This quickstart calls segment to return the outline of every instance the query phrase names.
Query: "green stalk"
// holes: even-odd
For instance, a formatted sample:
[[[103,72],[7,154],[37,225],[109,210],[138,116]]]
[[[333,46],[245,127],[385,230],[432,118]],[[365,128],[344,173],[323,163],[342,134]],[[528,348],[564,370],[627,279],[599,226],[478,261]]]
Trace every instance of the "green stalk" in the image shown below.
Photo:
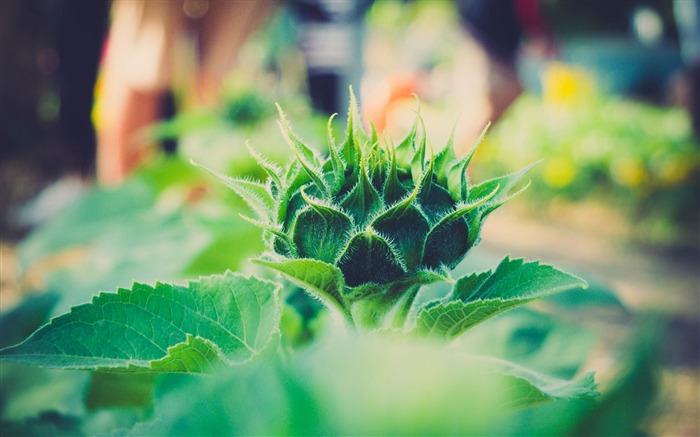
[[[419,291],[422,286],[420,285],[413,285],[405,292],[405,296],[398,309],[394,316],[393,323],[394,328],[403,328],[407,317],[410,312],[412,306]]]

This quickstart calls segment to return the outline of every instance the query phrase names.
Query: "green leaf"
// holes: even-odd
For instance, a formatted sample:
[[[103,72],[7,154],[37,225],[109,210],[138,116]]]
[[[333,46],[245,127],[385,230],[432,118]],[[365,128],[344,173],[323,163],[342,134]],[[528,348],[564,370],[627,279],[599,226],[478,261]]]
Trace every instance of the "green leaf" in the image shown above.
[[[169,348],[165,357],[159,360],[151,362],[151,370],[162,372],[193,373],[208,373],[226,364],[226,358],[216,344],[204,338],[187,334],[186,338],[186,342],[177,344]]]
[[[493,300],[468,302],[456,301],[447,303],[437,302],[432,305],[427,305],[419,311],[414,332],[424,335],[450,340],[456,338],[467,330],[493,316],[513,307],[518,304],[528,302],[512,302],[499,299],[491,299]]]
[[[151,373],[141,373],[93,372],[85,400],[86,407],[90,410],[102,408],[120,407],[124,408],[145,409],[152,406],[154,385],[156,375]]]
[[[420,189],[421,203],[429,203],[431,198],[430,193],[431,190],[434,185],[433,181],[434,177],[434,156],[432,146],[430,149],[431,156],[427,163],[427,169],[424,167],[422,171],[422,177],[417,184],[420,185]],[[423,144],[423,149],[426,146]]]
[[[467,195],[468,181],[466,169],[469,163],[465,156],[464,159],[454,164],[448,171],[447,184],[448,190],[452,198],[456,202],[460,202],[465,200]]]
[[[274,269],[282,274],[295,284],[305,289],[309,294],[318,299],[331,309],[339,311],[345,317],[349,316],[343,304],[342,292],[345,284],[343,274],[337,267],[322,261],[305,258],[299,259],[286,259],[282,261],[278,261],[263,259],[257,259],[252,262]]]
[[[664,331],[664,324],[658,315],[643,315],[626,340],[622,349],[621,359],[618,365],[620,371],[611,378],[612,384],[597,403],[592,405],[579,419],[574,429],[566,434],[574,436],[587,436],[592,435],[601,436],[644,435],[640,428],[648,419],[658,413],[658,402],[663,399],[664,385],[660,372],[660,364]]]
[[[437,271],[429,270],[419,270],[411,274],[405,275],[394,281],[385,284],[367,283],[357,287],[345,289],[346,298],[355,303],[371,295],[382,295],[391,304],[395,304],[397,299],[407,290],[415,286],[421,286],[431,284],[437,282],[452,282],[451,279]]]
[[[118,435],[143,436],[167,435],[192,436],[215,436],[220,435],[265,436],[310,435],[327,434],[318,430],[326,420],[326,410],[314,392],[309,391],[308,382],[296,375],[288,365],[280,365],[279,361],[260,360],[249,365],[239,366],[235,369],[227,369],[205,378],[193,378],[179,379],[170,390],[164,392],[156,399],[154,409],[155,420],[143,421],[127,432]]]
[[[99,369],[143,371],[194,372],[206,371],[209,366],[220,362],[239,363],[249,359],[264,349],[274,332],[278,329],[280,313],[278,298],[280,286],[271,282],[228,272],[223,275],[208,276],[184,286],[159,283],[154,287],[137,283],[130,289],[121,289],[116,293],[103,293],[94,297],[92,303],[72,308],[71,312],[58,317],[37,331],[21,344],[0,351],[0,358],[10,361],[47,367],[78,369]]]
[[[50,315],[55,316],[69,311],[71,307],[90,301],[96,291],[130,287],[133,282],[154,283],[159,280],[168,281],[178,280],[184,276],[196,278],[200,275],[219,273],[226,269],[201,271],[193,275],[185,272],[193,261],[203,253],[216,237],[224,234],[214,227],[229,222],[226,231],[242,234],[246,230],[235,221],[235,217],[230,210],[210,221],[198,213],[185,210],[161,214],[152,206],[141,218],[121,223],[112,219],[104,223],[102,233],[81,247],[70,249],[57,255],[75,253],[79,254],[41,272],[47,288],[59,294],[60,298]],[[226,268],[235,268],[244,256],[250,256],[248,249],[253,250],[260,244],[254,241],[253,245],[243,247],[242,253],[227,254]]]
[[[587,282],[579,277],[557,269],[551,265],[541,264],[537,261],[527,262],[523,259],[512,259],[505,257],[491,276],[478,288],[469,295],[466,300],[471,301],[478,299],[490,299],[494,298],[511,299],[539,298],[552,294],[576,288],[587,288]]]
[[[257,220],[253,219],[241,214],[240,217],[245,220],[254,225],[272,234],[274,236],[271,238],[277,238],[276,242],[280,241],[285,243],[287,249],[290,255],[294,256],[298,256],[298,251],[296,245],[292,239],[278,227],[271,224],[261,222]]]
[[[207,171],[218,178],[222,182],[240,196],[261,219],[268,221],[271,219],[271,211],[273,211],[275,202],[270,192],[268,187],[258,182],[240,178],[235,178],[221,174],[193,161],[193,164]]]
[[[206,378],[180,378],[177,384],[156,399],[154,409],[156,420],[143,422],[135,427],[129,435],[483,435],[526,435],[518,428],[508,428],[506,432],[498,432],[512,413],[506,408],[528,405],[546,399],[553,401],[580,393],[582,397],[592,395],[590,379],[567,381],[550,378],[506,363],[463,354],[430,342],[417,342],[401,336],[365,334],[361,336],[331,331],[311,347],[299,348],[292,359],[281,363],[278,356],[229,369]],[[556,422],[557,416],[542,419],[544,426]]]
[[[514,363],[490,357],[478,357],[494,371],[500,373],[505,380],[510,380],[507,385],[503,402],[500,407],[504,410],[527,407],[555,400],[595,399],[598,395],[593,372],[587,373],[575,380],[568,380],[556,378],[524,367]]]
[[[487,273],[489,277],[484,280],[483,274],[457,282],[453,291],[446,301],[434,302],[427,305],[419,311],[415,332],[448,340],[455,338],[470,328],[508,309],[554,293],[587,286],[584,280],[548,265],[542,265],[537,262],[526,263],[521,259],[511,260],[507,257],[502,261],[493,274]],[[465,288],[468,284],[472,289]]]
[[[148,210],[152,209],[156,199],[156,192],[143,179],[131,179],[116,188],[107,188],[97,187],[87,192],[84,197],[78,200],[46,223],[33,230],[17,247],[17,256],[20,270],[27,270],[30,264],[70,247],[84,245],[104,234],[107,224],[143,223]]]
[[[450,295],[447,299],[448,301],[459,300],[466,301],[468,297],[474,290],[479,288],[491,276],[492,272],[488,271],[486,272],[469,274],[460,278],[455,282]]]
[[[331,191],[327,185],[324,179],[323,172],[321,167],[316,168],[310,164],[295,150],[297,160],[301,165],[304,169],[304,170],[320,192],[327,198],[330,197]]]
[[[585,327],[578,323],[571,323],[549,313],[535,310],[526,306],[521,306],[476,327],[466,335],[459,338],[455,346],[468,353],[499,358],[513,362],[537,371],[561,378],[571,378],[578,374],[588,359],[598,336],[592,328]],[[565,292],[555,295],[570,294],[587,295],[588,293]]]
[[[320,391],[324,413],[332,416],[333,433],[345,435],[524,435],[512,429],[510,433],[495,433],[510,407],[519,407],[547,400],[570,399],[579,395],[594,396],[590,377],[577,381],[565,381],[536,374],[509,364],[455,352],[452,348],[445,348],[430,342],[408,343],[404,337],[365,335],[360,337],[334,338],[313,348],[308,348],[300,358],[305,359],[302,380],[309,382],[308,388],[313,394]],[[338,369],[343,369],[342,377],[338,377]]]
[[[291,223],[291,219],[295,216],[296,212],[304,206],[303,200],[298,192],[302,186],[308,184],[311,180],[306,171],[303,171],[301,164],[295,160],[288,166],[286,177],[286,186],[280,198],[276,218],[278,223],[284,223],[286,231]]]
[[[373,182],[377,182],[376,186],[381,187],[384,177],[384,173],[386,169],[386,163],[384,159],[384,151],[379,141],[375,125],[370,120],[371,133],[371,137],[367,139],[363,149],[366,156],[366,168],[369,175]]]

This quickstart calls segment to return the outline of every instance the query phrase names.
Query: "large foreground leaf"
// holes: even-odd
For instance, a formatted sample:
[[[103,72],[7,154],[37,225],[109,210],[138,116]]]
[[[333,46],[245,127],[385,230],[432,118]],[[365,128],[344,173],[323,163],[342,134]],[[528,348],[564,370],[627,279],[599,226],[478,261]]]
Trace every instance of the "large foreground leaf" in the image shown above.
[[[154,415],[158,419],[137,425],[129,435],[460,435],[522,435],[517,428],[500,430],[502,423],[515,410],[532,406],[595,397],[594,384],[589,374],[573,381],[549,377],[507,362],[463,354],[438,344],[403,337],[367,334],[360,336],[340,331],[328,331],[326,337],[312,347],[299,349],[293,359],[280,364],[280,357],[270,355],[247,365],[225,369],[208,378],[185,378],[183,374],[168,377],[182,382],[169,391],[162,390],[155,400]],[[554,417],[543,421],[545,425],[558,420]]]
[[[229,272],[223,275],[208,276],[184,286],[159,283],[154,287],[135,283],[131,289],[121,289],[116,293],[103,293],[94,297],[92,303],[74,307],[71,312],[54,319],[20,344],[0,351],[0,359],[48,367],[79,369],[124,369],[140,371],[148,370],[166,372],[205,372],[215,364],[244,362],[264,349],[273,334],[278,330],[280,313],[278,299],[279,285]]]
[[[446,339],[453,339],[472,327],[485,320],[511,308],[554,293],[587,286],[585,281],[571,274],[559,270],[551,266],[533,262],[526,263],[521,259],[512,260],[506,257],[493,272],[475,274],[461,278],[456,282],[450,295],[443,300],[429,304],[420,310],[417,318],[415,332]]]

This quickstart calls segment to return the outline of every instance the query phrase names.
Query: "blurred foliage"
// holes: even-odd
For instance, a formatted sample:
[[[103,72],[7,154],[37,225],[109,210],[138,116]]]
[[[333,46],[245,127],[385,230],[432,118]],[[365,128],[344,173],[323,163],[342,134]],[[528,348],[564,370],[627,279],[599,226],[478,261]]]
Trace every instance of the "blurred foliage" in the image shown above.
[[[261,246],[259,233],[253,227],[238,219],[239,201],[175,156],[151,163],[124,185],[114,189],[96,188],[54,220],[34,231],[18,247],[18,261],[25,280],[37,287],[55,292],[61,297],[53,313],[61,313],[71,306],[88,300],[93,293],[128,286],[135,280],[149,282],[166,278],[172,280],[240,268],[247,257],[257,252]],[[221,248],[222,242],[235,241],[239,249]]]
[[[407,2],[396,0],[374,1],[366,17],[368,28],[370,50],[367,56],[372,69],[368,71],[369,74],[386,73],[385,69],[430,69],[443,62],[451,60],[455,57],[454,44],[459,34],[459,17],[454,2],[445,1],[441,2],[420,0]]]
[[[246,140],[251,142],[273,160],[284,161],[290,152],[279,136],[279,129],[271,111],[274,105],[264,94],[247,91],[231,91],[220,107],[206,112],[185,112],[172,120],[153,127],[152,133],[157,139],[173,138],[179,141],[178,153],[173,156],[163,155],[145,164],[122,185],[116,188],[95,187],[76,203],[49,222],[35,230],[18,245],[17,255],[23,281],[34,287],[55,292],[60,298],[52,313],[59,314],[76,304],[89,300],[92,293],[130,286],[133,281],[152,283],[158,280],[178,280],[230,270],[245,270],[247,259],[261,251],[263,247],[259,230],[238,216],[245,208],[239,197],[188,161],[192,160],[228,174],[263,179],[265,175],[245,147]],[[324,132],[325,122],[311,114],[307,106],[296,97],[288,100],[302,121],[297,129],[300,135],[323,144],[312,132]]]
[[[263,180],[266,176],[248,152],[244,144],[248,143],[274,162],[285,162],[292,152],[280,136],[274,106],[274,99],[263,91],[248,87],[252,85],[241,78],[243,82],[227,89],[222,96],[221,102],[216,108],[185,110],[171,120],[153,126],[150,130],[150,136],[156,140],[166,140],[175,139],[178,143],[178,155],[187,160],[192,160],[209,168],[222,173],[245,176]],[[301,121],[295,124],[295,128],[300,137],[324,150],[325,138],[320,138],[318,132],[324,132],[327,120],[311,111],[308,101],[304,97],[297,95],[290,95],[279,101],[280,105],[290,109],[289,116]]]
[[[533,186],[524,195],[530,199],[524,203],[541,210],[541,204],[556,205],[559,200],[571,204],[582,201],[594,201],[623,216],[631,226],[633,236],[645,242],[671,244],[680,243],[690,235],[697,235],[700,216],[700,146],[692,134],[689,115],[681,109],[662,108],[619,98],[598,96],[592,79],[584,71],[554,63],[544,74],[543,96],[525,95],[518,99],[487,137],[474,156],[478,173],[497,174],[545,158],[540,167],[530,173]]]

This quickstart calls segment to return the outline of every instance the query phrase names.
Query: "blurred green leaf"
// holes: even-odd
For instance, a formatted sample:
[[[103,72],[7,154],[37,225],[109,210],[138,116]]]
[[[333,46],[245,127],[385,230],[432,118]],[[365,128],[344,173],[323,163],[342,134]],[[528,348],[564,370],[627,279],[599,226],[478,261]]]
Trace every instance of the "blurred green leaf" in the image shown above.
[[[155,194],[144,182],[137,180],[132,180],[117,188],[97,188],[90,192],[64,212],[45,225],[32,232],[18,247],[17,254],[20,268],[26,269],[32,261],[37,261],[68,247],[83,245],[104,233],[108,223],[120,223],[124,226],[134,227],[140,222],[144,220],[144,215],[155,202]]]
[[[658,367],[659,351],[664,324],[655,316],[647,316],[640,319],[626,348],[626,352],[621,361],[624,365],[614,379],[613,386],[597,404],[588,409],[576,423],[571,434],[582,437],[592,435],[603,436],[640,435],[644,434],[640,428],[640,423],[651,416],[650,412],[660,388],[660,376]]]
[[[152,213],[143,215],[141,219],[122,224],[105,225],[102,234],[91,241],[80,251],[76,259],[69,259],[65,264],[45,272],[44,283],[62,296],[53,313],[58,314],[66,311],[72,306],[85,302],[97,291],[129,286],[133,281],[152,282],[159,280],[174,280],[182,278],[185,270],[197,254],[204,250],[211,241],[209,233],[191,217]]]
[[[171,382],[169,389],[160,391],[155,404],[154,420],[138,424],[127,434],[136,436],[153,435],[317,435],[321,429],[319,419],[324,413],[324,409],[300,383],[290,376],[283,366],[259,359],[255,364],[249,364],[206,378],[179,377]]]
[[[31,367],[7,362],[2,362],[0,366],[0,401],[1,419],[8,421],[17,421],[36,416],[45,411],[58,411],[64,414],[79,415],[83,413],[83,396],[89,380],[89,375],[84,372],[73,372],[60,370]]]
[[[465,355],[435,344],[411,341],[400,337],[366,336],[361,337],[335,331],[322,339],[315,347],[297,350],[294,360],[282,362],[272,356],[248,365],[230,368],[204,379],[180,376],[161,387],[156,398],[153,422],[139,424],[131,431],[132,435],[156,434],[175,435],[432,435],[486,435],[510,409],[559,399],[588,398],[594,396],[594,385],[589,375],[573,382],[551,378],[509,363]]]
[[[44,294],[32,295],[26,298],[17,306],[11,310],[0,315],[0,349],[22,341],[40,326],[46,322],[52,309],[60,297],[54,293],[42,293]]]
[[[459,349],[472,354],[495,357],[520,364],[534,370],[562,378],[571,378],[575,376],[586,361],[597,339],[597,335],[592,329],[584,327],[577,323],[566,322],[552,315],[533,310],[526,307],[520,307],[512,310],[474,328],[457,340]]]
[[[663,324],[655,317],[642,317],[630,332],[629,340],[621,353],[619,370],[609,377],[611,387],[602,394],[596,402],[589,402],[584,399],[555,402],[525,409],[504,417],[494,432],[499,435],[519,435],[536,436],[549,435],[586,436],[643,436],[650,435],[641,427],[651,421],[654,411],[652,407],[657,400],[660,384],[658,347]]]
[[[241,202],[218,185],[210,188],[205,173],[180,159],[163,159],[149,164],[124,185],[115,189],[95,189],[71,209],[39,228],[20,244],[18,251],[23,272],[60,296],[54,314],[65,312],[72,306],[87,301],[96,290],[105,290],[128,286],[134,281],[176,280],[194,275],[218,273],[227,269],[239,269],[249,256],[258,253],[261,247],[260,231],[238,218]]]
[[[599,395],[596,391],[597,385],[594,380],[594,374],[590,372],[573,381],[565,380],[546,375],[510,362],[489,358],[482,358],[484,362],[492,365],[491,370],[499,372],[507,378],[512,378],[511,382],[505,386],[506,394],[502,398],[504,402],[499,406],[501,410],[530,406],[551,401],[589,399],[594,399]]]
[[[115,407],[141,409],[146,409],[150,408],[152,403],[155,380],[155,375],[146,373],[140,374],[105,372],[93,372],[85,400],[86,407],[90,410],[94,410],[102,408],[111,408]]]

